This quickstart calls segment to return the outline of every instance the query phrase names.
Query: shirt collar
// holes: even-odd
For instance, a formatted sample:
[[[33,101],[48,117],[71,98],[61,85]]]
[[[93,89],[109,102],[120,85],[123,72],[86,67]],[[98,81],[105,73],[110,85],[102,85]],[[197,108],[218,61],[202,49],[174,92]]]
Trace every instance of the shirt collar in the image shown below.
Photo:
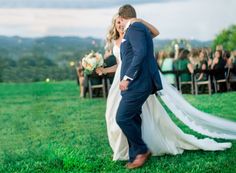
[[[129,27],[131,24],[131,20],[129,20],[125,26],[124,31],[125,33],[126,31]]]

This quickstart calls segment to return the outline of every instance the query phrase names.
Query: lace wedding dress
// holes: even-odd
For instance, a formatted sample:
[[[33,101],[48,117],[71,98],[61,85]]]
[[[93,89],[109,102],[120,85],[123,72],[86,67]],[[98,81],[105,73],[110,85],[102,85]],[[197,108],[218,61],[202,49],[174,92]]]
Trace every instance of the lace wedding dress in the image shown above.
[[[200,150],[198,149],[209,151],[224,150],[231,147],[231,142],[224,142],[220,143],[210,138],[199,139],[192,135],[184,133],[170,118],[168,114],[155,95],[150,95],[144,104],[142,110],[141,119],[142,117],[142,136],[144,141],[154,156],[157,156],[167,154],[172,154],[174,155],[183,153],[184,150]],[[160,97],[167,106],[174,114],[178,118],[186,125],[197,132],[210,137],[229,139],[236,139],[236,123],[202,112],[191,106],[175,88],[166,81],[162,74],[160,74],[163,85],[163,90],[160,91]],[[106,120],[109,143],[113,151],[113,160],[128,160],[128,144],[125,136],[119,127],[116,122],[116,113],[121,97],[119,88],[121,64],[120,53],[119,47],[115,45],[113,49],[113,52],[119,62],[107,100],[106,115]]]

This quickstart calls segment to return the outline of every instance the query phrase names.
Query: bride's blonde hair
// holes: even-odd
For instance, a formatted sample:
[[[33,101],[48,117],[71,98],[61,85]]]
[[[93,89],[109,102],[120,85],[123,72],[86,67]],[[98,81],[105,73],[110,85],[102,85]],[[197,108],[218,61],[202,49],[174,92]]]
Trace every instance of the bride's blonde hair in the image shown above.
[[[108,29],[108,32],[106,38],[106,43],[105,50],[112,50],[113,45],[113,41],[118,39],[120,36],[119,32],[117,30],[115,24],[116,26],[116,19],[120,16],[117,14],[115,14],[112,19],[112,22]]]

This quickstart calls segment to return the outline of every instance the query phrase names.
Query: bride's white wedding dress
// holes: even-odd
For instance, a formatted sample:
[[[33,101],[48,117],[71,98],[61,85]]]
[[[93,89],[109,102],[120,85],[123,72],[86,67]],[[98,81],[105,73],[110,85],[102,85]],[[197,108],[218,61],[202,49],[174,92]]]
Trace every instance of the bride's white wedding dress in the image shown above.
[[[229,142],[219,143],[209,138],[199,139],[194,136],[185,133],[173,122],[155,95],[150,95],[147,100],[143,105],[141,117],[142,117],[142,136],[144,141],[154,156],[166,154],[181,154],[185,150],[198,150],[198,149],[211,151],[224,150],[231,147],[231,143]],[[161,73],[161,78],[163,85],[163,89],[160,94],[163,101],[174,114],[178,118],[186,125],[192,129],[200,133],[211,137],[229,139],[236,139],[236,123],[199,111],[188,103],[183,97],[170,83],[169,85]],[[119,61],[115,76],[109,92],[107,100],[106,117],[107,129],[109,142],[113,152],[113,160],[128,160],[128,144],[125,136],[119,127],[116,122],[116,114],[121,97],[119,88],[121,64],[120,53],[119,47],[115,45],[113,49],[113,53]]]

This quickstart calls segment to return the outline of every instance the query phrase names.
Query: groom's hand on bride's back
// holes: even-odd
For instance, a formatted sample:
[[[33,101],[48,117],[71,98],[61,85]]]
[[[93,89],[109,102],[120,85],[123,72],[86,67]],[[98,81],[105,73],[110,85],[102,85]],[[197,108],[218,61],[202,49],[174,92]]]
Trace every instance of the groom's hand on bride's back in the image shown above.
[[[123,91],[127,90],[128,88],[129,81],[127,80],[122,80],[119,85],[120,90]]]

